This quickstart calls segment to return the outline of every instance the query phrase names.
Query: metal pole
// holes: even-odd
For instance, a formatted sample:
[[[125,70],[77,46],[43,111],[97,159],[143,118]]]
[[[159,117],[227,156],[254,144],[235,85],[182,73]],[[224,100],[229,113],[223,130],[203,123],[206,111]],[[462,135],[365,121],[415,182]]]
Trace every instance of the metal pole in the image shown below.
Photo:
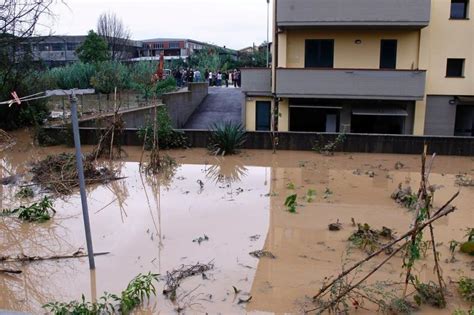
[[[80,187],[80,191],[83,214],[84,225],[87,245],[88,256],[89,260],[89,265],[91,270],[95,269],[95,265],[91,233],[89,217],[85,184],[84,173],[82,159],[81,147],[79,129],[77,110],[77,98],[73,92],[70,96],[71,106],[71,112],[73,132],[74,136],[75,150],[76,161],[78,173]]]
[[[267,32],[266,49],[266,63],[267,69],[269,66],[269,14],[270,0],[267,0]]]

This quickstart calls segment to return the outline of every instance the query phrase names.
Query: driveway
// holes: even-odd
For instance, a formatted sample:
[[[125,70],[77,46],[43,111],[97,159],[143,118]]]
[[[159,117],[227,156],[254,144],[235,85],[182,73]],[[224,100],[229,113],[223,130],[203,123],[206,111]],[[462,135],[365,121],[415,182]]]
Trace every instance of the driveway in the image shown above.
[[[209,94],[191,116],[185,126],[184,129],[207,129],[215,123],[226,121],[232,121],[238,123],[242,123],[242,107],[244,99],[244,95],[240,89],[221,87],[209,87]]]

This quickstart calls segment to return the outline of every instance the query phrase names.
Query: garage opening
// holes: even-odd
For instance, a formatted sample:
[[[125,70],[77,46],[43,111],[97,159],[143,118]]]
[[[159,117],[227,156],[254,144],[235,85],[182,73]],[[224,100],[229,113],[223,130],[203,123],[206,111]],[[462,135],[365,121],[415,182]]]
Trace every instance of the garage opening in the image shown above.
[[[405,129],[405,122],[408,115],[407,111],[405,109],[393,108],[358,108],[352,110],[351,129],[351,133],[369,133],[392,134],[403,134]]]
[[[332,133],[339,132],[340,116],[340,109],[343,107],[322,106],[300,105],[290,105],[290,131],[313,132],[330,132]]]
[[[464,105],[458,105],[456,111],[455,132],[455,136],[474,136],[474,106]]]

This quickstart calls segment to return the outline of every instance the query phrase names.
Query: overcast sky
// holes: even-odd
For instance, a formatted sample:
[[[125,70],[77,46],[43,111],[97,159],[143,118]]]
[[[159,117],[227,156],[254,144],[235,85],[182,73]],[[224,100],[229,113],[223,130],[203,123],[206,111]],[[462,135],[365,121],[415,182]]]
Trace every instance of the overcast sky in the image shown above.
[[[45,35],[51,32],[56,35],[79,35],[86,34],[89,29],[96,29],[97,18],[102,12],[111,11],[121,18],[132,34],[132,39],[138,40],[161,37],[188,38],[211,43],[235,49],[240,49],[253,44],[259,44],[266,40],[266,31],[267,5],[266,0],[128,0],[64,0],[68,6],[58,3],[54,5],[53,10],[56,16],[52,21],[48,20],[42,20],[43,27],[39,29],[40,33]]]

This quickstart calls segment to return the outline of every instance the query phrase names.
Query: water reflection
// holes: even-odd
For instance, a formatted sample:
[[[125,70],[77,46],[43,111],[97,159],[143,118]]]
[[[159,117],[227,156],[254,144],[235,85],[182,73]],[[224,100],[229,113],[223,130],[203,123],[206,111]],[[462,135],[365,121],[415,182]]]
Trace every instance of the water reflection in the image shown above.
[[[236,183],[241,181],[243,177],[247,176],[248,169],[243,163],[240,159],[233,158],[219,157],[215,157],[212,164],[206,167],[206,178],[215,183],[220,184],[229,184]]]

